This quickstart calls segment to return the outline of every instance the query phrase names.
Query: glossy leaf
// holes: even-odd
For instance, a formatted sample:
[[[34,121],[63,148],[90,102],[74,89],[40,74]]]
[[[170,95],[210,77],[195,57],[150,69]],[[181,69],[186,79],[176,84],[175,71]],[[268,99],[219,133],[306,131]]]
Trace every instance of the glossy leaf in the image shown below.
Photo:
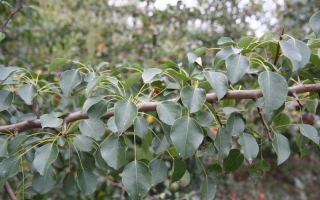
[[[152,173],[148,166],[142,162],[138,161],[133,161],[127,165],[124,169],[122,175],[122,182],[129,196],[133,199],[142,199],[148,192],[152,185]]]
[[[40,194],[44,194],[50,191],[55,185],[58,179],[57,176],[56,171],[51,167],[50,166],[43,175],[41,175],[38,173],[35,174],[32,180],[32,185],[35,190],[36,191]]]
[[[73,140],[74,145],[78,150],[88,152],[92,150],[93,146],[93,144],[92,139],[86,136],[81,134],[81,135],[76,136]]]
[[[265,105],[264,106],[264,112],[267,113],[275,110],[282,106],[287,97],[288,85],[285,79],[280,75],[273,72],[268,71],[264,71],[266,72],[263,72],[259,75],[258,80],[260,86],[262,90]]]
[[[148,68],[150,69],[145,69],[142,75],[143,82],[145,83],[149,83],[156,75],[161,73],[162,71],[161,69],[155,68]]]
[[[162,134],[158,134],[158,136],[153,138],[152,143],[151,145],[154,150],[154,153],[157,154],[161,153],[165,151],[166,148],[167,150],[170,146],[170,144],[168,142],[166,136]]]
[[[158,117],[159,115],[160,120],[169,125],[172,125],[176,119],[177,119],[182,116],[182,110],[180,104],[170,101],[164,101],[159,104],[158,104],[156,109],[157,111]]]
[[[290,120],[289,116],[283,113],[280,113],[280,114],[276,116],[273,120],[273,122],[277,129],[277,127],[285,127],[287,127],[285,126],[290,124]]]
[[[9,91],[5,90],[0,90],[0,112],[4,110],[6,110],[10,107],[13,100],[13,93]]]
[[[8,150],[8,154],[11,155],[15,154],[15,153],[21,149],[22,145],[28,137],[27,135],[21,135],[23,134],[16,136],[11,139],[8,143],[7,150]]]
[[[250,177],[254,180],[256,180],[260,178],[264,178],[263,177],[267,170],[268,171],[270,170],[270,166],[268,162],[264,160],[260,160],[260,161],[256,163],[251,166],[249,171],[250,175]]]
[[[137,83],[140,78],[141,78],[142,74],[141,72],[137,72],[132,74],[131,74],[129,78],[125,81],[124,86],[125,91],[129,90],[135,83]]]
[[[223,169],[222,168],[220,165],[221,164],[216,163],[214,164],[213,165],[209,167],[208,171],[208,175],[212,178],[214,179],[215,178],[221,174],[222,174]]]
[[[236,43],[231,39],[232,38],[227,37],[223,37],[219,39],[217,43],[219,45],[231,45]]]
[[[114,109],[115,123],[118,129],[119,133],[121,133],[125,131],[131,124],[135,119],[137,116],[138,111],[137,107],[133,102],[126,100],[121,100],[123,101],[119,101],[115,104]]]
[[[319,25],[320,17],[320,11],[317,12],[311,16],[310,21],[309,19],[309,23],[311,27],[316,35],[319,35],[320,31],[320,23]]]
[[[16,71],[20,69],[19,67],[1,67],[0,70],[0,81],[2,81],[8,78],[8,76],[9,76]]]
[[[212,124],[214,120],[214,118],[213,114],[207,111],[199,111],[201,112],[197,113],[197,120],[200,125],[206,127],[210,127]]]
[[[287,160],[290,154],[290,148],[288,139],[284,136],[280,134],[275,133],[274,136],[272,143],[272,145],[274,149],[277,154],[278,159],[277,160],[277,164],[279,165],[283,163],[283,162]]]
[[[104,159],[109,166],[117,170],[124,165],[126,156],[126,151],[127,147],[123,136],[119,136],[113,135],[107,138],[101,143],[100,150],[102,158]]]
[[[193,53],[199,57],[204,56],[208,50],[208,48],[204,47],[202,47],[197,49],[194,51],[195,52]]]
[[[95,174],[90,170],[86,169],[82,169],[78,172],[77,183],[77,184],[80,189],[84,194],[88,196],[92,194],[93,194],[96,189],[97,185],[97,178]]]
[[[87,84],[86,93],[88,95],[94,90],[97,85],[99,85],[100,82],[105,79],[105,76],[98,76],[96,77],[95,77]]]
[[[134,130],[137,135],[141,138],[144,138],[148,132],[149,128],[149,125],[145,118],[143,117],[138,116],[134,121]]]
[[[244,134],[241,134],[238,140],[238,142],[241,146],[240,152],[244,155],[249,162],[251,164],[253,160],[254,159],[256,158],[259,152],[259,146],[256,140],[252,135],[246,133],[242,133]]]
[[[57,117],[56,117],[52,114],[45,114],[40,116],[40,120],[42,128],[48,127],[51,128],[57,127],[61,126],[61,125],[63,122],[63,120]]]
[[[308,124],[301,124],[297,125],[299,126],[301,134],[302,134],[306,137],[313,141],[315,143],[319,145],[319,135],[316,129],[312,126]]]
[[[21,162],[21,156],[19,155],[15,155],[17,156],[12,156],[4,159],[4,160],[1,161],[0,166],[0,177],[7,178],[15,176],[18,173],[20,164]]]
[[[176,120],[172,126],[170,134],[170,137],[172,141],[180,156],[185,159],[190,157],[195,154],[195,150],[196,151],[203,140],[203,133],[201,128],[197,122],[192,118],[183,116]]]
[[[241,39],[240,40],[238,43],[238,47],[241,48],[245,48],[249,46],[255,38],[256,37],[245,37]]]
[[[100,119],[104,114],[106,114],[108,108],[108,104],[109,104],[107,100],[103,99],[102,100],[90,107],[88,111],[87,110],[89,119],[96,120]]]
[[[8,151],[7,150],[8,143],[8,139],[6,139],[0,138],[0,157],[6,157]]]
[[[291,43],[299,52],[301,59],[295,58],[297,57],[293,58],[292,55],[291,55],[284,54],[288,51],[283,51],[284,55],[289,58],[292,64],[293,70],[294,71],[296,71],[303,68],[309,62],[311,54],[311,52],[308,46],[304,42],[297,40],[289,40],[288,43]]]
[[[172,173],[170,181],[170,185],[175,182],[181,179],[185,173],[186,169],[186,166],[184,162],[177,158],[174,158],[173,160],[173,164]]]
[[[188,109],[190,113],[193,113],[199,111],[205,102],[206,100],[206,94],[204,90],[200,88],[195,88],[190,86],[186,86],[188,87],[184,87],[181,91],[180,94],[183,105]]]
[[[228,155],[231,149],[232,145],[232,137],[230,133],[229,133],[227,129],[220,127],[217,134],[216,135],[214,142],[214,144],[218,151],[219,159],[222,160]]]
[[[25,102],[26,104],[31,105],[33,100],[36,96],[37,94],[37,90],[35,86],[27,84],[22,85],[19,89],[18,92],[20,96]]]
[[[68,61],[67,59],[62,58],[58,58],[56,59],[49,65],[48,69],[48,73],[50,73],[54,70],[56,69]]]
[[[59,83],[61,88],[62,92],[66,97],[69,96],[73,89],[81,83],[81,76],[79,71],[77,70],[69,70],[67,71],[66,71],[61,74]]]
[[[82,113],[86,113],[90,107],[91,108],[94,105],[101,101],[104,97],[105,96],[100,95],[98,96],[94,96],[87,99],[84,103],[82,109]]]
[[[82,121],[81,121],[79,125],[79,128],[81,132],[85,135],[94,139],[97,141],[99,141],[102,136],[104,135],[105,131],[105,124],[100,120],[86,119]]]
[[[78,160],[79,166],[81,166],[81,168],[93,171],[95,167],[95,158],[92,153],[88,152],[84,152],[82,151],[77,155],[79,155]]]
[[[110,131],[114,133],[117,133],[118,131],[117,126],[116,128],[115,119],[113,115],[111,118],[110,117],[107,123],[107,125]]]
[[[0,42],[5,38],[5,34],[2,32],[0,32]]]
[[[57,159],[59,151],[57,145],[53,143],[49,143],[37,149],[35,153],[35,157],[33,163],[33,165],[35,168],[39,173],[39,174],[43,176],[52,163]]]
[[[70,195],[76,191],[75,189],[76,183],[75,178],[73,174],[74,173],[68,172],[70,173],[67,173],[65,177],[63,179],[63,192],[68,195]]]
[[[224,48],[216,54],[214,61],[214,65],[215,69],[224,63],[227,58],[231,55],[237,53],[235,52],[234,51],[231,46],[228,46]]]
[[[237,54],[233,54],[235,55],[231,55],[226,59],[227,75],[227,76],[231,83],[233,84],[239,81],[242,76],[247,72],[250,67],[249,61],[247,57]]]
[[[241,154],[240,150],[236,149],[232,149],[229,154],[223,161],[223,166],[226,173],[230,173],[235,171],[239,169],[242,165],[244,161],[244,156],[245,155]]]
[[[245,125],[244,119],[242,115],[242,114],[233,112],[229,117],[227,121],[226,127],[228,131],[232,136],[236,136],[240,134],[244,131]]]
[[[206,177],[202,182],[200,186],[201,198],[201,199],[206,200],[213,200],[215,196],[216,190],[216,182],[210,177]]]
[[[223,73],[210,71],[206,71],[204,74],[207,80],[210,84],[213,90],[217,95],[218,99],[219,100],[225,96],[228,90],[229,84],[228,86],[228,81],[227,77]]]
[[[165,180],[168,174],[168,168],[165,163],[164,161],[157,159],[150,163],[150,167],[152,174],[152,186],[154,186],[161,182]]]

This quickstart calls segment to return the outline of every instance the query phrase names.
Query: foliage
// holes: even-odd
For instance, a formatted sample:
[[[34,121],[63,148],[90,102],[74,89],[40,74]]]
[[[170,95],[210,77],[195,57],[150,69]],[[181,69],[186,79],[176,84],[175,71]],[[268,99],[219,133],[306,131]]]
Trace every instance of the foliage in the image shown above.
[[[284,163],[291,153],[290,141],[294,136],[302,157],[307,154],[308,146],[319,147],[319,135],[315,127],[298,120],[290,120],[288,111],[295,102],[304,109],[314,113],[318,103],[320,88],[319,79],[314,71],[319,72],[320,65],[318,24],[312,21],[320,20],[319,11],[311,17],[310,26],[314,31],[305,42],[298,40],[289,35],[283,35],[281,41],[272,37],[273,33],[269,31],[259,38],[247,37],[235,42],[225,36],[218,41],[219,48],[201,47],[187,54],[187,63],[178,63],[167,61],[160,65],[145,69],[138,65],[123,66],[98,64],[93,66],[62,58],[55,59],[49,66],[46,74],[19,67],[0,65],[0,117],[2,125],[0,130],[3,134],[0,139],[0,179],[3,184],[8,182],[16,186],[15,195],[28,198],[44,198],[52,196],[62,199],[71,196],[75,198],[101,198],[101,193],[96,189],[108,186],[103,192],[111,194],[109,186],[113,185],[128,192],[120,197],[129,196],[133,199],[142,199],[149,193],[156,196],[158,192],[156,188],[163,182],[172,190],[189,185],[192,168],[187,164],[196,163],[197,175],[203,182],[198,186],[199,195],[204,199],[214,199],[219,178],[222,172],[229,173],[239,171],[248,162],[250,166],[249,172],[252,179],[257,180],[272,168],[265,156],[273,153],[278,165]],[[69,63],[73,63],[75,68],[59,73],[53,73]],[[211,65],[203,63],[201,59],[212,56],[211,52],[216,52]],[[169,195],[161,198],[175,198]],[[65,193],[58,192],[62,188]],[[302,100],[308,103],[303,105]]]

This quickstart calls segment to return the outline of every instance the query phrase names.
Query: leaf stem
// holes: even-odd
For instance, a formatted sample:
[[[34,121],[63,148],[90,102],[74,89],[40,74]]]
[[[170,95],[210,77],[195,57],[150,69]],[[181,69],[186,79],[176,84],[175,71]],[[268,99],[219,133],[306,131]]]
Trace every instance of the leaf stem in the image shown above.
[[[277,63],[280,55],[280,42],[283,38],[285,27],[285,25],[283,28],[278,42],[276,56],[274,62],[275,67]]]

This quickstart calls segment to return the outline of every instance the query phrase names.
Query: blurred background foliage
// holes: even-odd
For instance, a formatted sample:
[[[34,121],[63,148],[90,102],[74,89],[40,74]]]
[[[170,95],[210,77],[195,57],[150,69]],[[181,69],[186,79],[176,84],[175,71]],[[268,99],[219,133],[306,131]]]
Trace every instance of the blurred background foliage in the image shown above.
[[[56,58],[61,57],[78,61],[95,66],[102,62],[108,62],[111,68],[120,65],[131,65],[136,63],[145,68],[155,67],[167,60],[171,60],[177,63],[185,61],[187,52],[191,52],[200,47],[215,47],[219,38],[226,36],[236,41],[245,36],[254,36],[268,30],[274,31],[276,36],[280,34],[281,30],[285,25],[285,32],[301,40],[305,39],[311,32],[308,23],[310,16],[319,9],[317,0],[292,1],[236,0],[210,0],[172,1],[170,5],[165,5],[167,1],[155,0],[128,0],[124,1],[98,0],[28,0],[23,9],[17,13],[4,30],[6,37],[0,44],[0,62],[5,66],[15,66],[24,67],[31,71],[41,70],[46,71],[48,65]],[[292,130],[286,130],[285,136],[291,139],[293,154],[289,161],[279,167],[270,160],[271,170],[262,181],[254,182],[248,177],[249,163],[236,173],[219,176],[216,199],[317,199],[320,195],[318,190],[320,173],[319,151],[315,147],[310,147],[308,156],[299,159],[299,151],[295,146],[295,137]],[[189,199],[197,199],[199,195],[199,180],[196,163],[192,160],[188,162],[188,169],[191,174],[191,183],[186,187],[175,185],[170,188],[166,187],[168,181],[152,189],[150,196],[154,193],[159,195],[152,198]],[[110,172],[109,183],[101,183],[96,199],[117,199],[123,191],[115,184],[121,179],[116,172]],[[17,0],[0,1],[0,26],[4,23],[10,14],[22,2]],[[203,61],[203,65],[211,65],[211,60],[216,52],[212,51],[212,55],[208,55]],[[289,111],[288,115],[296,122],[302,115]],[[263,155],[267,158],[272,158],[274,162],[276,155],[272,154],[270,149],[270,155]],[[315,124],[318,116],[312,115],[311,123]],[[54,198],[68,198],[59,195],[56,189]],[[82,197],[79,191],[75,199]]]

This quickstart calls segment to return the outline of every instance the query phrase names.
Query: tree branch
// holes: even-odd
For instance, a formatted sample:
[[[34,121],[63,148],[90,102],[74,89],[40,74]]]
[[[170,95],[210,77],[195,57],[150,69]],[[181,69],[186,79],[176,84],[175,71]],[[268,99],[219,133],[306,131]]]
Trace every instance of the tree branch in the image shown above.
[[[11,187],[7,181],[6,181],[4,186],[6,191],[8,195],[11,200],[17,200],[17,198],[14,193]]]
[[[14,131],[21,132],[25,130],[36,128],[41,128],[41,124],[39,118],[34,120],[29,120],[21,122],[15,124],[0,126],[0,133],[13,133]],[[259,88],[255,90],[238,90],[228,91],[226,95],[221,100],[230,99],[257,99],[263,96],[262,92]],[[320,92],[320,83],[316,84],[312,84],[295,86],[288,88],[288,96],[293,96],[294,92],[296,94],[300,93],[309,92]],[[87,119],[89,115],[81,113],[81,111],[77,111],[68,115],[65,119],[67,123],[73,122],[82,119]],[[160,102],[151,102],[144,104],[138,104],[139,112],[144,112],[155,111],[157,106]],[[206,95],[206,102],[213,103],[219,100],[218,99],[216,93],[210,93]],[[111,111],[105,114],[101,119],[108,119],[115,114]],[[176,99],[171,99],[171,101],[176,101],[180,98],[174,98]]]
[[[0,31],[1,32],[3,32],[4,29],[9,22],[14,16],[15,14],[21,10],[23,6],[26,2],[26,0],[23,0],[17,9],[10,15],[9,16],[6,22],[1,26]]]

